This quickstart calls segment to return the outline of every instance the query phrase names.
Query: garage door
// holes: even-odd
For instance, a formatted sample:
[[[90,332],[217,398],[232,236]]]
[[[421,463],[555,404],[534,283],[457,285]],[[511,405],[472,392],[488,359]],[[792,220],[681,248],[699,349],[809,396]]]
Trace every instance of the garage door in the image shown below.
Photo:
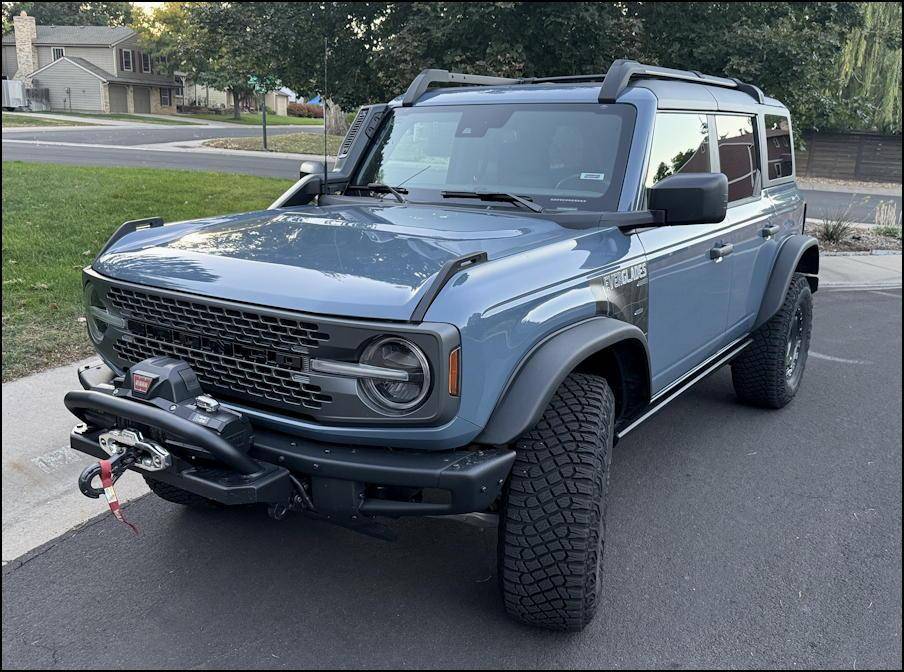
[[[127,87],[119,85],[109,85],[109,91],[110,113],[128,113],[127,91]]]
[[[134,87],[134,112],[139,113],[151,113],[150,102],[150,89],[146,87]]]

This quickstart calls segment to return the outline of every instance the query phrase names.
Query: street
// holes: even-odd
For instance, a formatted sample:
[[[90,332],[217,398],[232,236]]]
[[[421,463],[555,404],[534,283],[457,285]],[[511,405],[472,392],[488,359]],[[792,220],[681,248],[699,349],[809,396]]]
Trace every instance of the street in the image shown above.
[[[511,622],[504,614],[496,587],[495,532],[430,518],[392,522],[399,539],[391,544],[297,516],[275,523],[260,510],[190,511],[146,495],[126,506],[126,516],[142,529],[135,538],[97,505],[98,517],[7,564],[3,569],[3,668],[120,668],[474,667],[491,668],[901,667],[902,531],[901,289],[863,292],[823,290],[815,295],[813,340],[802,389],[790,406],[778,412],[740,406],[733,397],[728,369],[720,370],[622,441],[614,451],[600,615],[583,633],[571,635],[534,630]],[[66,441],[58,436],[48,450]]]
[[[300,159],[266,155],[252,156],[245,153],[194,151],[166,146],[170,143],[188,142],[219,137],[244,137],[261,135],[258,127],[181,127],[142,128],[111,127],[64,130],[24,131],[4,132],[2,148],[4,160],[43,162],[79,165],[113,165],[215,171],[248,174],[270,177],[297,178]],[[901,197],[846,193],[812,189],[800,189],[808,203],[808,217],[821,219],[840,210],[848,210],[850,221],[873,224],[877,205],[885,201],[895,201],[898,213],[902,208]],[[306,126],[280,126],[268,128],[268,134],[299,133],[322,133],[322,128]]]

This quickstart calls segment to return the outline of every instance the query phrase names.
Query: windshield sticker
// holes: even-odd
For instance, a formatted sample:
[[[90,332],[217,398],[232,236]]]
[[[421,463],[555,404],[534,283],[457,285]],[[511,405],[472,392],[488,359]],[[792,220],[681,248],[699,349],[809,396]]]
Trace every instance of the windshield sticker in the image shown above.
[[[580,180],[588,180],[605,181],[605,173],[580,173]]]

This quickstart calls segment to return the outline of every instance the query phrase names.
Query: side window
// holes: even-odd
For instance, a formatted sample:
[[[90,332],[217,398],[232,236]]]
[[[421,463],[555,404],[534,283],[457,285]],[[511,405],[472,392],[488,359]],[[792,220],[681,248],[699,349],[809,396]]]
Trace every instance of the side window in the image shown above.
[[[760,174],[754,130],[754,116],[718,115],[715,117],[720,169],[728,178],[729,186],[729,203],[751,197],[760,190]]]
[[[793,158],[790,122],[786,116],[780,115],[767,115],[763,116],[765,121],[765,141],[767,153],[768,171],[768,180],[774,180],[793,176]]]
[[[661,180],[677,173],[688,173],[711,172],[709,155],[709,132],[707,116],[703,114],[660,113],[657,116],[648,171],[645,185],[648,189]]]

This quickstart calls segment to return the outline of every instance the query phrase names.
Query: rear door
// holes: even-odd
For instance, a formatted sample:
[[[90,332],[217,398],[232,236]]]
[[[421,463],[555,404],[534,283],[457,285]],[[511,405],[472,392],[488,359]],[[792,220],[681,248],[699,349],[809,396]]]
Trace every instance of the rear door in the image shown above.
[[[725,224],[725,240],[732,248],[730,295],[725,337],[730,341],[748,332],[755,319],[775,255],[775,244],[770,227],[774,211],[771,200],[763,194],[758,121],[756,115],[722,113],[713,116],[717,147],[718,168],[729,180],[729,201]]]
[[[714,258],[714,250],[722,249],[727,243],[724,223],[659,227],[638,233],[647,254],[649,285],[649,342],[654,394],[715,353],[724,343],[731,284],[732,255]],[[645,185],[647,190],[660,180],[673,174],[694,172],[713,172],[717,159],[712,147],[711,120],[705,112],[661,112],[657,114]]]

